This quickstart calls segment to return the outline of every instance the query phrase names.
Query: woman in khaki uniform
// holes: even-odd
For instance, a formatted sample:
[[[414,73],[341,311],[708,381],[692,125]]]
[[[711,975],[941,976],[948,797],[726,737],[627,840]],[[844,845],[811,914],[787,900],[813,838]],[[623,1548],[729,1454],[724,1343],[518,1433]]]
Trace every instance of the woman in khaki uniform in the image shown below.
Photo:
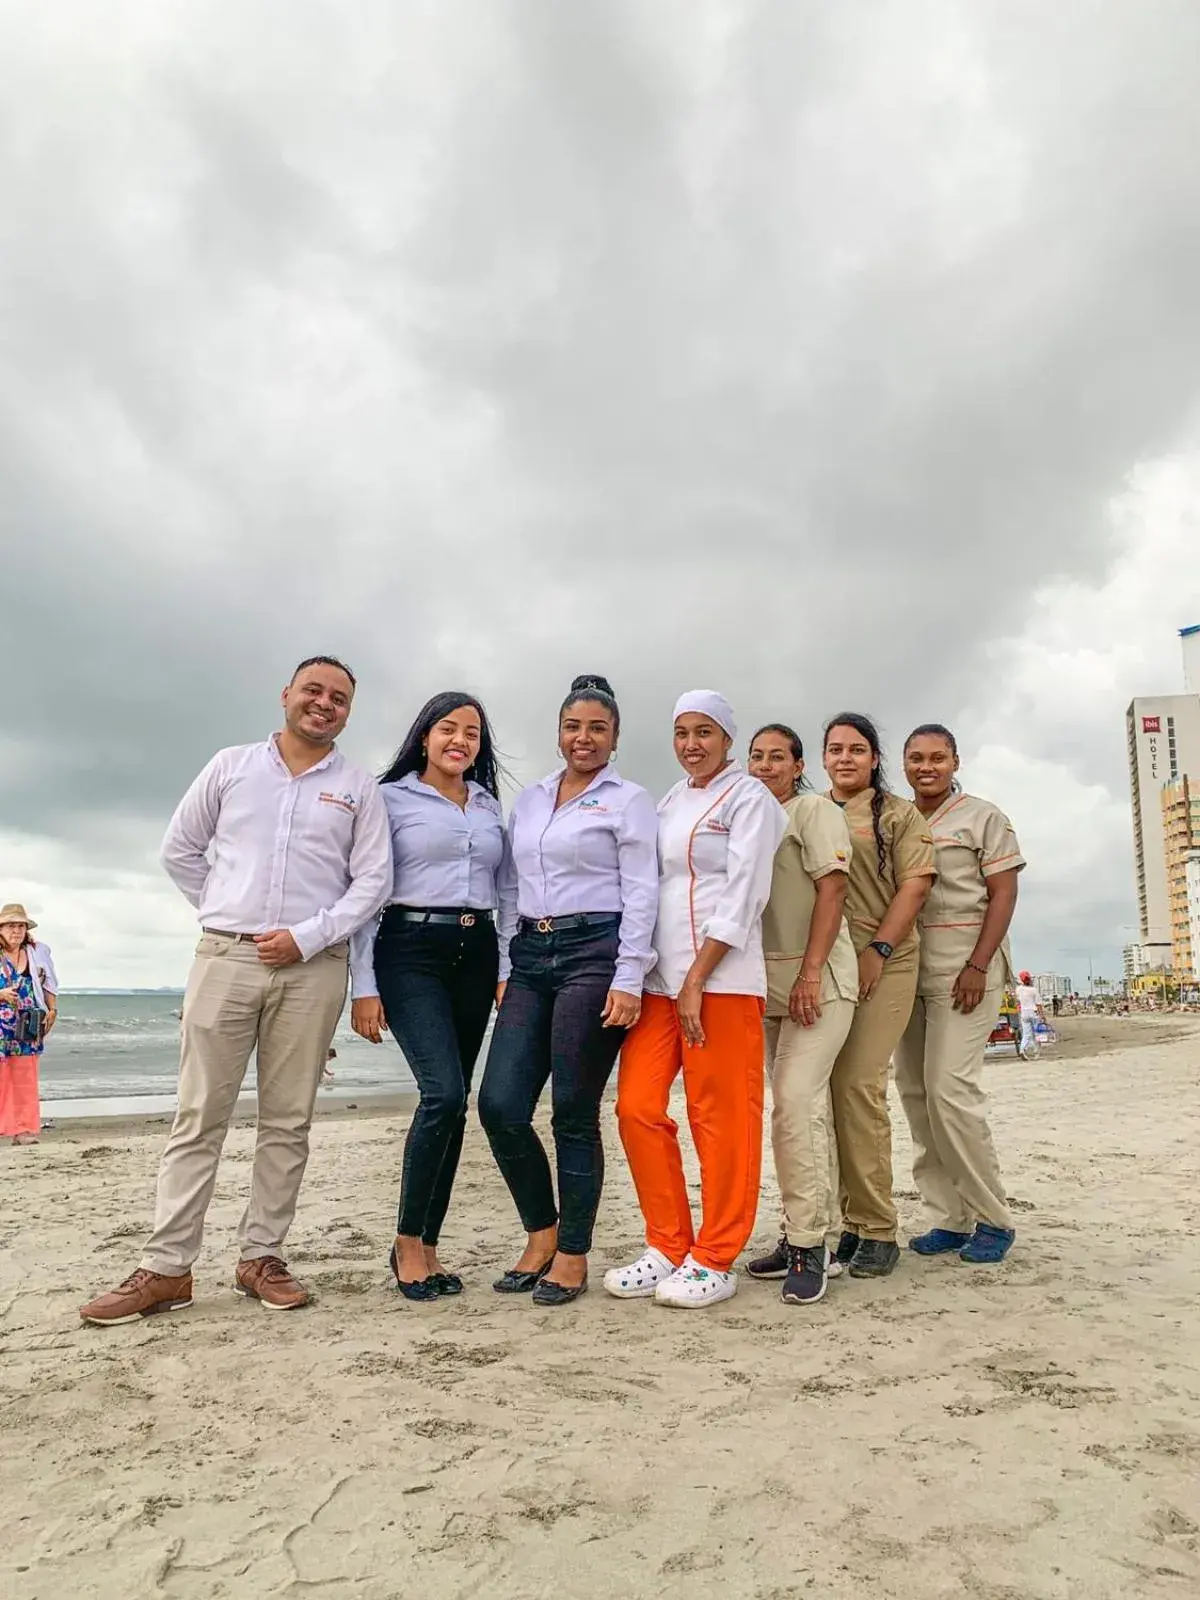
[[[848,1037],[836,1060],[830,1082],[838,1162],[842,1231],[835,1257],[855,1278],[890,1275],[899,1260],[896,1213],[892,1197],[891,1126],[886,1099],[890,1060],[911,1016],[917,984],[918,944],[915,922],[935,880],[934,850],[928,826],[913,804],[888,791],[877,729],[867,716],[844,712],[830,721],[825,730],[824,763],[831,784],[830,797],[843,808],[853,844],[846,907],[851,939],[858,958],[858,1004]]]
[[[934,1222],[930,1231],[910,1241],[910,1248],[924,1256],[955,1252],[970,1263],[1000,1262],[1014,1243],[1015,1230],[988,1123],[982,1079],[985,1049],[1013,973],[1007,935],[1017,898],[1018,876],[1025,864],[1010,820],[991,802],[960,792],[954,777],[960,764],[953,734],[941,725],[925,724],[909,735],[904,754],[906,774],[933,838],[939,879],[922,912],[918,996],[910,1023],[896,1055],[896,1082],[914,1142],[914,1178]]]
[[[772,1144],[784,1215],[784,1233],[774,1251],[747,1266],[754,1278],[785,1278],[781,1299],[794,1304],[817,1303],[826,1293],[829,1259],[826,1238],[834,1223],[829,1082],[834,1063],[852,1024],[858,988],[857,962],[843,915],[852,847],[845,815],[826,797],[800,791],[804,767],[802,743],[792,729],[778,723],[759,729],[751,742],[747,771],[761,780],[785,809],[788,824],[775,856],[770,898],[763,916],[763,941],[767,972],[766,1051],[772,1086]]]

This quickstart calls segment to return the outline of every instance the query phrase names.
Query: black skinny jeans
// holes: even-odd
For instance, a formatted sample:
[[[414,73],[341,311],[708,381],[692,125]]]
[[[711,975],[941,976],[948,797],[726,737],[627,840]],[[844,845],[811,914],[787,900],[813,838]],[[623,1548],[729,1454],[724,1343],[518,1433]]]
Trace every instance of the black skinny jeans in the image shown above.
[[[550,933],[520,932],[511,941],[512,972],[496,1022],[479,1097],[479,1113],[496,1160],[528,1233],[559,1225],[558,1248],[566,1254],[587,1254],[603,1185],[604,1155],[599,1120],[601,1099],[625,1036],[625,1029],[601,1027],[601,1014],[614,977],[620,917],[613,915],[610,926],[597,924]],[[556,1206],[548,1158],[530,1120],[548,1078],[551,1082],[560,1212]]]
[[[387,1022],[416,1079],[420,1097],[405,1143],[396,1233],[419,1238],[432,1247],[438,1243],[461,1153],[472,1076],[494,1002],[498,968],[498,944],[494,923],[481,917],[472,927],[402,921],[385,910],[374,951],[375,977]]]

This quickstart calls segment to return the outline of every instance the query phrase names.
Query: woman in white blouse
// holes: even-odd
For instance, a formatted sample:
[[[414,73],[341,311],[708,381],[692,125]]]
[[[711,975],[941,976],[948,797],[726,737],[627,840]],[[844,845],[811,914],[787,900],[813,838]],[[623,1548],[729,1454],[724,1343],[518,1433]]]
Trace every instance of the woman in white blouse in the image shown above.
[[[646,1224],[647,1250],[635,1263],[608,1271],[604,1287],[619,1298],[651,1297],[670,1306],[697,1307],[730,1298],[738,1287],[732,1265],[753,1231],[758,1199],[762,1145],[765,972],[760,920],[770,892],[774,856],[785,827],[785,813],[770,792],[730,758],[736,728],[730,703],[714,691],[698,690],[681,696],[674,713],[674,752],[686,775],[659,804],[659,910],[654,942],[657,963],[647,980],[641,1018],[623,1047],[618,1083],[617,1119]],[[681,1071],[701,1173],[702,1224],[694,1227],[681,1160],[677,1127],[668,1110],[671,1087]]]
[[[601,1101],[622,1043],[640,1011],[644,973],[654,962],[652,939],[657,905],[656,814],[652,798],[642,787],[621,777],[613,763],[620,731],[620,712],[610,684],[600,675],[577,676],[559,711],[558,740],[563,766],[521,792],[512,808],[508,831],[518,890],[510,921],[502,921],[502,942],[510,954],[512,970],[497,1019],[478,1102],[481,1120],[528,1236],[519,1262],[493,1284],[500,1293],[529,1293],[539,1306],[567,1306],[587,1290],[587,1259],[603,1185],[604,1155],[599,1119]],[[547,1080],[551,1086],[558,1200],[545,1150],[531,1120]]]

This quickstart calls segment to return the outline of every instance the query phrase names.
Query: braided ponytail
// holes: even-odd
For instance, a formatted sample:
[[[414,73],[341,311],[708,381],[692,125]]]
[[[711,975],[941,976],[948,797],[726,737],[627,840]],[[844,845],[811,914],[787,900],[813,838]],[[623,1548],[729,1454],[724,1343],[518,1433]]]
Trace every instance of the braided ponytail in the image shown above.
[[[889,791],[889,783],[884,767],[880,737],[875,724],[870,718],[860,713],[847,712],[836,715],[827,722],[824,732],[824,743],[827,747],[830,730],[839,726],[852,727],[869,745],[874,759],[872,778],[873,792],[871,803],[872,828],[876,845],[880,878],[888,879],[889,850],[883,834],[882,814]]]

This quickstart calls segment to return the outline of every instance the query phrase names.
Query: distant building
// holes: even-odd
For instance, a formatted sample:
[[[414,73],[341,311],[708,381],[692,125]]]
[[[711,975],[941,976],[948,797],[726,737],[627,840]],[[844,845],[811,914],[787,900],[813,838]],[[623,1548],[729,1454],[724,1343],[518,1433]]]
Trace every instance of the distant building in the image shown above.
[[[1034,974],[1033,985],[1043,1001],[1051,1001],[1056,998],[1067,998],[1074,992],[1071,979],[1054,973]]]
[[[1185,866],[1185,882],[1192,963],[1193,980],[1200,980],[1200,849],[1193,848],[1189,853]]]
[[[1172,963],[1172,948],[1169,942],[1154,944],[1143,942],[1124,946],[1124,977],[1128,985],[1152,973],[1162,974],[1170,972]]]
[[[1142,943],[1160,944],[1171,941],[1172,927],[1159,796],[1162,787],[1189,773],[1200,781],[1200,624],[1180,631],[1186,694],[1135,698],[1126,711],[1127,754],[1129,763],[1140,935]]]
[[[1196,976],[1188,903],[1187,872],[1190,855],[1200,848],[1200,781],[1185,773],[1175,781],[1164,785],[1161,794],[1164,857],[1170,924],[1172,955],[1171,965],[1175,981],[1181,984],[1191,984]],[[1193,769],[1200,775],[1200,763]]]

